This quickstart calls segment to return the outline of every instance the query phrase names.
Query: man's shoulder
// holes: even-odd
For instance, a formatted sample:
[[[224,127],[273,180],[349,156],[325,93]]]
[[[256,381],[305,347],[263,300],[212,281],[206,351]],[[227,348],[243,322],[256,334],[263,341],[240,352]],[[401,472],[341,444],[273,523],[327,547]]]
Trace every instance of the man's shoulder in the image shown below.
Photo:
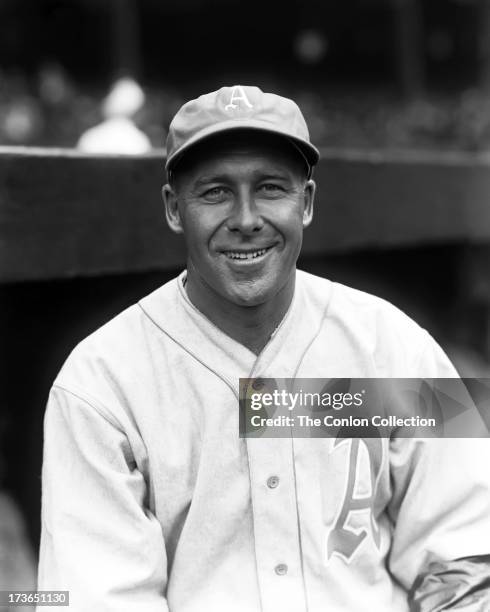
[[[327,311],[327,318],[336,318],[340,317],[344,319],[352,318],[358,321],[360,320],[373,323],[377,321],[391,325],[395,325],[410,329],[422,329],[413,319],[397,306],[383,298],[361,290],[331,280],[298,270],[298,274],[302,284],[305,288],[308,298],[316,300],[326,305]]]
[[[379,366],[378,371],[400,376],[413,375],[418,371],[415,366],[427,351],[436,353],[439,361],[444,360],[437,344],[428,332],[402,310],[385,299],[357,289],[302,272],[299,279],[306,290],[306,295],[314,302],[323,299],[324,307],[323,329],[326,339],[338,346],[350,346],[355,353],[363,358],[369,357]]]
[[[162,331],[147,313],[148,305],[164,308],[166,303],[170,305],[176,293],[178,277],[162,285],[136,303],[125,309],[80,341],[73,349],[61,369],[56,381],[65,380],[80,376],[85,370],[90,370],[94,376],[97,372],[104,372],[107,376],[108,370],[117,371],[123,371],[132,367],[148,346],[149,339],[154,336],[162,336]]]

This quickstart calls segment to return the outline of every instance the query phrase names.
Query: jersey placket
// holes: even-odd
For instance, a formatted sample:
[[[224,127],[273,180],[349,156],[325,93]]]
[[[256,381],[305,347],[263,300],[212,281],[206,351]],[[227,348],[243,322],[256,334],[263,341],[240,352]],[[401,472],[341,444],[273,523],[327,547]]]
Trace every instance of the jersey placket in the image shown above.
[[[275,612],[279,609],[283,612],[301,612],[306,610],[297,506],[294,458],[291,438],[247,439],[247,445],[253,513],[254,537],[258,578],[263,612]]]
[[[249,466],[254,532],[254,539],[258,578],[262,607],[262,612],[307,612],[307,598],[305,588],[298,507],[296,475],[293,440],[288,438],[250,438],[246,440]],[[257,359],[250,373],[251,392],[262,388],[262,378],[289,377],[293,375],[310,335],[305,333],[301,342],[292,342],[291,330],[300,326],[299,312],[302,308],[301,299],[297,291],[291,308],[277,331]],[[282,358],[275,359],[282,354],[288,354],[285,364]]]
[[[303,574],[293,442],[291,438],[246,439],[252,507],[255,556],[262,612],[307,612],[306,596]],[[293,376],[304,352],[316,333],[315,318],[306,316],[306,321],[301,319],[308,312],[298,286],[289,311],[267,345],[257,358],[250,351],[218,330],[192,307],[181,290],[188,314],[197,326],[196,331],[211,336],[215,349],[211,355],[207,352],[203,362],[217,373],[235,392],[238,400],[238,379],[245,372],[249,372],[248,378],[258,377],[274,378],[278,375],[289,377]],[[205,344],[200,343],[198,335],[189,337],[187,325],[186,330],[186,348],[199,357]]]

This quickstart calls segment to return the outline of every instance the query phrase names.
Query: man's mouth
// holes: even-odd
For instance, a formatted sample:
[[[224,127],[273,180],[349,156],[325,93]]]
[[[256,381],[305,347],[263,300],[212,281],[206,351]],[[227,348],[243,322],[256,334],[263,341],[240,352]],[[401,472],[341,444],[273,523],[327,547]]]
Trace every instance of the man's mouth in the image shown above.
[[[269,251],[274,247],[270,246],[259,249],[253,250],[225,250],[221,252],[229,259],[234,260],[253,260],[261,257],[265,255]]]

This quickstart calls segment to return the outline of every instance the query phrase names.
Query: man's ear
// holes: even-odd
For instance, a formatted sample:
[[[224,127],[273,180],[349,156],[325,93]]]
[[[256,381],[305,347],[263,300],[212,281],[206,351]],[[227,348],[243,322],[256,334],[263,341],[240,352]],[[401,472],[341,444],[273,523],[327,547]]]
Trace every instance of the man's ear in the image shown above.
[[[316,183],[311,179],[306,182],[304,190],[304,201],[303,224],[304,228],[308,227],[312,221],[313,217],[314,200],[316,189]]]
[[[169,184],[167,184],[162,187],[162,196],[165,208],[166,219],[170,229],[176,233],[183,233],[183,229],[178,206],[178,200],[175,192]]]

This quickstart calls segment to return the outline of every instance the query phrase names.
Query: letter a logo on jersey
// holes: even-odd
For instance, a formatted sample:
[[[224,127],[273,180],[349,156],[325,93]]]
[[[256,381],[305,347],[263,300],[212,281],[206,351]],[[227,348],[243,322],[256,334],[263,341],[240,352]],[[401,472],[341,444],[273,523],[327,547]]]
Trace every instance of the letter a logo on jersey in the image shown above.
[[[376,490],[376,482],[381,469],[383,458],[383,449],[381,440],[376,438],[363,438],[347,439],[335,440],[334,446],[349,444],[348,472],[345,492],[340,511],[334,525],[327,538],[327,561],[331,558],[333,554],[339,555],[349,562],[358,548],[370,532],[375,544],[379,549],[380,541],[380,531],[373,514]],[[369,487],[370,493],[359,498],[355,493],[357,479],[361,477],[358,471],[358,462],[362,445],[366,449],[368,457]],[[351,516],[364,511],[368,513],[369,517],[368,525],[369,529],[365,527],[354,529],[348,524]]]
[[[238,85],[233,87],[231,94],[229,103],[225,107],[226,111],[230,110],[234,110],[239,108],[239,104],[234,103],[242,101],[250,110],[253,106],[248,99],[242,86]]]

